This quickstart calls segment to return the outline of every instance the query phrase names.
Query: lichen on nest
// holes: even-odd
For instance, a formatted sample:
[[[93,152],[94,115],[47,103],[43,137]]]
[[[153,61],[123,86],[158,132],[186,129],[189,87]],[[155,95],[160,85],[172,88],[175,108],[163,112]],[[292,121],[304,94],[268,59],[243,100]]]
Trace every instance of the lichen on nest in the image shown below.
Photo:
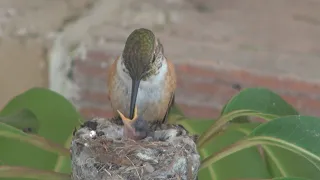
[[[165,128],[157,130],[151,135],[142,140],[136,141],[129,139],[123,138],[123,126],[117,124],[110,120],[96,118],[88,121],[83,124],[80,129],[74,132],[74,136],[71,144],[72,172],[73,180],[98,180],[102,179],[123,180],[148,180],[155,179],[159,180],[166,179],[192,180],[197,178],[197,174],[200,163],[200,157],[197,151],[193,136],[189,136],[184,129],[178,126],[168,126]]]

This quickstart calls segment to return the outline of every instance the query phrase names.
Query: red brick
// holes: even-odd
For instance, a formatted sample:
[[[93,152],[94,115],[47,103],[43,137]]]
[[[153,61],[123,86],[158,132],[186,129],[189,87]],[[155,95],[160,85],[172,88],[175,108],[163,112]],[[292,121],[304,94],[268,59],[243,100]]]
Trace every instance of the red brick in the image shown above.
[[[98,117],[105,118],[109,118],[113,117],[113,112],[109,110],[107,110],[96,108],[80,108],[79,112],[85,117],[88,118]]]
[[[293,79],[287,78],[279,78],[271,76],[265,76],[259,75],[243,70],[225,70],[203,67],[198,67],[194,65],[182,64],[178,64],[176,67],[178,79],[178,94],[180,101],[182,96],[191,98],[195,105],[191,106],[184,102],[177,102],[186,115],[191,117],[206,118],[217,118],[220,113],[220,108],[234,95],[239,92],[232,87],[233,83],[237,83],[244,87],[266,87],[277,92],[287,101],[295,107],[299,112],[310,115],[319,115],[318,110],[320,107],[320,100],[314,99],[320,97],[320,84],[314,84]],[[87,57],[86,61],[76,60],[75,64],[74,79],[83,79],[80,88],[88,90],[81,93],[80,103],[92,104],[92,106],[80,109],[83,114],[90,117],[92,116],[113,117],[110,109],[95,108],[102,104],[109,104],[107,95],[106,88],[99,85],[107,80],[107,68],[100,66],[102,62],[110,63],[118,56],[98,50],[88,51]],[[204,97],[208,97],[205,104],[213,104],[215,107],[202,106],[201,102]],[[89,83],[98,79],[97,83]],[[189,96],[193,94],[198,96]]]
[[[107,68],[103,68],[99,66],[96,66],[88,65],[87,62],[79,61],[75,61],[75,77],[77,73],[80,73],[89,76],[93,78],[102,78],[106,79],[107,77]]]
[[[117,56],[119,56],[119,54],[108,52],[107,52],[100,50],[89,50],[91,51],[87,51],[87,57],[86,61],[97,62],[107,62],[114,61]]]
[[[234,83],[235,82],[248,85],[254,86],[258,86],[267,87],[274,90],[287,90],[306,93],[320,94],[320,84],[314,84],[297,80],[286,78],[280,78],[269,76],[264,76],[258,75],[242,70],[228,70],[230,71],[223,70],[219,70],[203,68],[184,64],[176,65],[177,74],[182,73],[194,74],[194,75],[203,77],[204,78],[220,79],[226,82]]]
[[[178,106],[183,112],[187,117],[196,118],[210,118],[214,119],[218,118],[220,114],[220,110],[213,108],[203,107],[195,106],[191,106],[184,104],[178,104]]]
[[[308,97],[302,96],[283,95],[282,95],[282,98],[288,102],[290,104],[299,112],[303,114],[307,113],[309,115],[319,116],[320,114],[320,110],[319,112],[320,106],[320,101]]]
[[[212,96],[216,98],[216,100],[221,100],[218,102],[226,102],[233,96],[239,92],[238,90],[233,89],[231,85],[227,85],[224,83],[216,82],[212,83],[192,82],[184,79],[178,78],[178,87],[176,88],[180,88],[184,90],[182,91],[187,91],[191,93],[198,94],[200,94],[208,96]]]
[[[109,104],[110,103],[109,98],[107,92],[103,93],[99,92],[91,92],[88,91],[80,93],[81,98],[80,99],[80,100],[89,102],[98,103],[100,104],[101,103]]]

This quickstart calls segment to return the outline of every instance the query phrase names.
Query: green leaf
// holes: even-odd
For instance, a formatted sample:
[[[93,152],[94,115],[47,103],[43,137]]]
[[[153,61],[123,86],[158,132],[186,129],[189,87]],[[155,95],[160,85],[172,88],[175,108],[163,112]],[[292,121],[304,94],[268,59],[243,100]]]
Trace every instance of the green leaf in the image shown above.
[[[298,115],[298,112],[289,104],[285,101],[277,94],[265,88],[248,88],[242,90],[242,91],[228,101],[228,102],[223,108],[221,112],[221,116],[222,115],[226,114],[235,110],[241,110],[246,109],[266,114],[271,114],[279,116],[290,115]],[[232,122],[239,123],[248,122],[249,118],[245,116],[240,116],[242,117],[237,117],[232,120]]]
[[[37,118],[33,112],[27,109],[21,109],[14,113],[6,116],[0,117],[0,122],[4,123],[19,129],[26,132],[37,133],[39,129],[39,123],[37,119]]]
[[[71,176],[68,174],[64,174],[51,171],[47,171],[29,168],[25,167],[9,166],[0,166],[0,178],[9,178],[7,179],[16,178],[20,180],[25,179],[27,179],[26,180],[31,178],[34,180],[71,180]]]
[[[231,122],[232,123],[249,123],[250,121],[249,117],[243,116],[242,117],[238,117],[233,119]],[[228,102],[228,103],[225,104],[221,110],[220,115],[221,117],[224,113],[224,111],[229,102],[232,100],[232,97]]]
[[[70,156],[64,156],[60,155],[58,158],[57,162],[55,166],[54,171],[57,172],[67,173],[71,172],[71,160]],[[66,146],[70,145],[73,137],[73,134],[71,134],[66,141],[65,146]]]
[[[198,175],[199,179],[205,179],[226,180],[239,178],[271,178],[269,173],[263,160],[256,147],[252,147],[247,149],[240,152],[235,153],[227,157],[216,163],[211,165],[204,169],[200,170]],[[244,124],[233,124],[225,131],[213,139],[212,143],[205,148],[198,150],[200,154],[202,159],[208,157],[212,154],[216,153],[222,150],[226,147],[245,137],[250,134],[252,130],[261,123],[246,123]]]
[[[69,156],[70,153],[69,153],[68,149],[67,149],[62,146],[58,144],[56,144],[45,139],[36,135],[24,133],[24,132],[20,130],[6,124],[2,123],[0,123],[0,137],[4,137],[9,139],[13,141],[17,141],[32,145],[39,148],[55,153],[60,153],[60,154],[65,156]]]
[[[236,119],[239,121],[239,118],[251,116],[258,117],[262,118],[266,120],[271,120],[278,117],[282,116],[291,115],[298,115],[298,112],[289,104],[280,97],[280,96],[269,90],[264,88],[249,88],[243,90],[235,96],[225,105],[221,114],[222,115],[203,135],[199,137],[198,146],[203,147],[209,143],[211,138],[221,130],[227,123]]]
[[[17,96],[10,101],[0,113],[0,116],[7,116],[21,109],[28,109],[35,114],[40,124],[38,135],[47,139],[50,141],[63,145],[67,148],[69,148],[68,140],[76,126],[79,126],[82,119],[80,115],[69,101],[57,93],[44,88],[33,88]],[[55,170],[59,160],[59,156],[57,154],[40,149],[31,145],[16,141],[14,141],[4,138],[0,138],[0,142],[1,146],[0,151],[0,158],[2,163],[7,165],[24,166],[38,169],[49,170]],[[60,167],[71,167],[71,161],[63,161],[68,164]],[[62,169],[58,168],[62,173],[70,170],[70,168],[66,169]]]
[[[252,148],[247,150],[233,155],[207,168],[200,171],[198,175],[200,179],[208,179],[210,176],[210,179],[225,180],[232,178],[240,178],[238,177],[246,178],[250,177],[255,178],[267,178],[271,177],[268,172],[266,167],[259,153],[256,148]],[[247,123],[243,124],[236,124],[232,125],[224,132],[220,134],[214,139],[210,145],[203,149],[198,150],[200,154],[202,159],[206,158],[213,153],[218,151],[222,149],[226,146],[231,144],[243,138],[251,132],[259,123]],[[176,122],[176,123],[181,125],[188,130],[190,134],[194,134],[199,135],[206,131],[214,122],[214,120],[200,120],[186,119],[182,119]],[[246,162],[247,166],[243,166],[244,161]],[[246,168],[250,166],[254,168]]]
[[[306,172],[308,174],[312,174],[319,173],[319,170],[311,163],[305,158],[296,154],[296,153],[290,151],[282,148],[269,146],[263,146],[265,153],[266,161],[268,166],[269,172],[274,176],[272,177],[293,176],[305,176]]]
[[[201,168],[205,168],[208,167],[214,163],[217,163],[221,160],[239,151],[258,145],[263,145],[263,147],[276,147],[285,149],[292,152],[301,157],[307,160],[314,168],[310,171],[309,166],[305,167],[301,163],[299,167],[303,173],[298,175],[292,174],[288,174],[288,176],[298,177],[302,177],[316,180],[320,178],[320,142],[319,138],[320,134],[320,119],[318,118],[306,116],[294,115],[296,116],[288,116],[275,119],[274,120],[259,126],[245,139],[239,141],[216,153],[211,155],[205,159],[202,163]],[[290,163],[296,163],[295,159],[291,159]],[[281,161],[280,157],[277,157],[277,161]]]
[[[185,118],[183,113],[177,105],[178,104],[174,104],[171,108],[168,115],[168,119],[167,123],[172,124],[176,124],[177,122],[178,121],[182,119],[186,119]]]
[[[169,114],[170,116],[170,114],[175,115],[179,115],[183,116],[184,115],[182,110],[180,110],[180,108],[176,105],[178,104],[174,104],[171,108]]]
[[[235,96],[226,104],[224,109],[223,110],[222,114],[226,114],[233,111],[246,109],[256,111],[261,113],[270,114],[281,116],[292,115],[298,115],[299,113],[289,104],[278,95],[272,91],[268,89],[264,88],[248,88],[243,90]]]
[[[251,136],[267,136],[279,139],[286,142],[294,145],[294,149],[299,148],[302,152],[298,153],[289,149],[285,149],[282,147],[274,147],[266,146],[264,147],[267,155],[271,171],[273,172],[275,176],[281,176],[285,175],[288,176],[305,177],[311,179],[320,179],[320,133],[320,119],[318,118],[306,116],[301,116],[289,116],[277,119],[273,121],[263,125],[259,127],[254,131]],[[306,157],[300,156],[305,155]]]
[[[280,177],[278,178],[274,178],[271,180],[307,180],[309,179],[297,177]]]
[[[248,110],[237,110],[232,112],[231,112],[222,116],[210,126],[210,128],[201,135],[198,140],[197,144],[199,148],[203,148],[204,147],[211,142],[214,137],[223,130],[227,123],[234,119],[238,117],[248,116],[259,117],[268,120],[273,119],[277,117],[276,115],[268,114],[264,114],[256,111]]]
[[[181,125],[191,134],[196,135],[200,135],[208,129],[214,122],[214,120],[202,120],[188,119],[184,119],[182,120],[176,121],[175,124],[177,124]]]

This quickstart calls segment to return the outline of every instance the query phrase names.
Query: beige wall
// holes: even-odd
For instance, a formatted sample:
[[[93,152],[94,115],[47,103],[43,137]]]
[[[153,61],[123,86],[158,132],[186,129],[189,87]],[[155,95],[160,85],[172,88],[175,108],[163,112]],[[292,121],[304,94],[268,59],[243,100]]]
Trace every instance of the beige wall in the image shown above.
[[[0,109],[14,96],[28,89],[36,86],[44,87],[48,87],[47,54],[46,56],[45,47],[50,47],[50,43],[56,32],[64,28],[65,25],[71,22],[73,17],[77,17],[93,0],[54,0],[50,1],[38,0],[19,1],[9,0],[1,0],[0,3],[0,84]]]
[[[0,99],[0,109],[13,97],[18,94],[26,90],[35,86],[42,87],[47,87],[47,76],[46,65],[44,55],[44,50],[41,44],[33,40],[28,40],[24,41],[20,39],[2,39],[0,46]]]
[[[263,74],[282,75],[313,81],[320,82],[319,66],[320,48],[320,2],[316,0],[295,1],[291,0],[277,0],[261,1],[245,0],[240,1],[222,0],[172,0],[168,1],[150,0],[142,0],[140,5],[133,0],[53,0],[49,1],[39,0],[18,1],[8,0],[0,0],[0,108],[12,97],[34,86],[48,87],[47,58],[43,47],[49,47],[54,53],[50,60],[50,87],[68,97],[73,96],[77,88],[64,77],[68,67],[71,63],[66,59],[80,44],[85,46],[79,49],[98,48],[117,53],[122,50],[126,37],[135,28],[143,27],[155,30],[165,46],[165,53],[176,63],[184,62],[208,65],[221,66],[221,68],[246,68]],[[63,36],[61,48],[57,40],[52,41],[59,31]]]

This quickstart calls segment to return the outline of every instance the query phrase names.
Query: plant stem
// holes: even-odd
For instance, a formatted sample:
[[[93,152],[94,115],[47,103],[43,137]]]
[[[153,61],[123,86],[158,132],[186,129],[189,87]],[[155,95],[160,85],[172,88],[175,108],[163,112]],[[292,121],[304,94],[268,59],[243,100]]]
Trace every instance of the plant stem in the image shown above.
[[[0,166],[0,177],[3,178],[31,178],[37,180],[70,180],[71,178],[70,174],[58,173],[58,172],[42,170],[29,168],[28,167],[12,166]]]
[[[44,149],[50,152],[57,153],[64,156],[70,156],[70,153],[68,149],[59,144],[52,142],[47,139],[44,138],[37,135],[31,134],[21,135],[13,133],[4,132],[0,132],[0,136],[13,139],[18,140],[22,142],[31,144],[42,149]]]
[[[253,146],[257,144],[255,142],[251,142],[246,140],[241,140],[231,145],[223,150],[204,159],[201,164],[200,169],[205,168],[218,161],[230,155],[239,151]]]
[[[227,114],[222,116],[214,123],[213,124],[208,130],[199,137],[197,145],[199,148],[203,148],[207,143],[208,139],[212,139],[208,137],[215,135],[219,132],[219,131],[227,122],[240,115],[244,113],[242,112],[248,112],[248,110],[241,110],[237,111],[233,111]]]
[[[229,146],[223,150],[204,159],[201,164],[200,169],[205,168],[222,159],[232,154],[244,149],[252,147],[258,145],[267,145],[276,146],[293,152],[305,158],[310,162],[317,168],[320,170],[320,158],[306,150],[302,148],[288,142],[273,137],[263,136],[259,136],[250,138],[242,140],[241,140]],[[315,162],[317,161],[318,163]]]
[[[222,116],[203,134],[199,137],[197,144],[198,148],[202,148],[209,143],[210,143],[212,138],[216,136],[227,123],[235,118],[243,116],[253,116],[262,118],[267,120],[276,118],[277,116],[269,114],[265,114],[260,112],[249,110],[236,110]]]

